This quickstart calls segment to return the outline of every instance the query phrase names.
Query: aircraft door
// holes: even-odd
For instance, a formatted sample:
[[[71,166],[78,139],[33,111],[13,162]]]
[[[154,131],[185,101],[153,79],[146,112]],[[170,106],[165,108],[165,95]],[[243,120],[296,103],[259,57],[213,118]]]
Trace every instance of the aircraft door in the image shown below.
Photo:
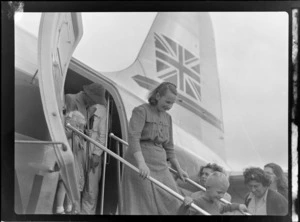
[[[43,109],[50,134],[53,141],[62,142],[66,145],[66,149],[59,148],[55,149],[56,154],[60,168],[61,175],[70,197],[74,201],[79,200],[79,193],[76,180],[73,155],[65,134],[63,110],[64,98],[64,84],[68,67],[73,53],[83,34],[83,28],[81,14],[79,13],[43,13],[41,19],[39,30],[38,43],[38,75],[40,92],[43,105]]]

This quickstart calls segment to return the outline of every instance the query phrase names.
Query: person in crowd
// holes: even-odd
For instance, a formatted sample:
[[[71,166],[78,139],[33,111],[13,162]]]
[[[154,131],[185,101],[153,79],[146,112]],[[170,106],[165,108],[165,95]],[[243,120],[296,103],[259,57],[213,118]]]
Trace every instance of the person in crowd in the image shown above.
[[[168,82],[164,82],[151,91],[148,98],[148,103],[146,103],[134,108],[132,114],[129,125],[128,141],[129,145],[124,158],[139,169],[139,174],[127,167],[124,168],[122,183],[123,206],[121,210],[121,214],[167,215],[172,214],[176,214],[182,202],[164,190],[145,178],[149,175],[175,191],[178,192],[176,183],[168,168],[167,161],[170,161],[173,168],[179,172],[180,178],[184,180],[188,175],[180,166],[175,154],[174,150],[172,126],[172,119],[170,115],[167,111],[171,109],[176,100],[177,94],[177,90],[174,84]]]
[[[281,194],[288,200],[288,182],[286,177],[282,169],[278,164],[273,163],[269,163],[265,165],[264,168],[265,173],[271,177],[271,182],[270,189],[272,189],[280,193]]]
[[[80,136],[76,134],[72,135],[72,131],[66,128],[66,134],[74,155],[74,159],[75,169],[77,174],[79,191],[81,192],[83,190],[84,182],[84,168],[82,159],[84,155],[79,155],[80,151],[84,151],[84,142]],[[58,185],[56,196],[56,209],[55,214],[65,214],[78,213],[78,202],[77,205],[77,212],[72,212],[76,208],[75,206],[73,210],[73,205],[67,194],[62,180],[60,178]],[[86,123],[85,117],[78,111],[71,111],[66,114],[65,119],[65,124],[70,123],[69,124],[77,129],[82,132],[84,132],[84,128]],[[64,209],[64,202],[66,206],[66,209]]]
[[[214,172],[220,172],[226,174],[224,169],[220,166],[214,163],[209,163],[204,166],[201,166],[198,174],[190,177],[190,179],[194,181],[200,185],[205,188],[205,184],[208,177]],[[177,180],[177,183],[182,194],[185,195],[189,196],[196,199],[199,194],[200,196],[202,192],[205,192],[185,181],[179,180]],[[231,200],[231,195],[226,192],[224,196],[224,199],[230,202]]]
[[[206,190],[196,197],[192,198],[188,196],[185,197],[184,202],[180,210],[180,215],[184,212],[189,215],[202,214],[194,209],[190,208],[191,203],[193,202],[202,209],[212,215],[219,215],[223,214],[227,212],[232,212],[238,210],[242,212],[248,212],[247,207],[243,204],[234,203],[228,204],[221,204],[219,199],[223,198],[229,187],[229,182],[227,176],[221,172],[215,171],[206,178],[205,183]]]
[[[245,169],[243,173],[245,186],[246,185],[250,192],[246,195],[245,200],[245,204],[248,208],[249,212],[253,215],[286,215],[288,212],[288,203],[285,197],[279,193],[269,188],[271,183],[271,179],[261,168],[255,167],[252,167]]]
[[[85,134],[91,137],[97,141],[103,144],[107,133],[105,127],[106,108],[105,89],[101,84],[93,83],[92,84],[83,86],[83,90],[76,94],[65,94],[65,106],[67,114],[76,110],[82,114],[86,120],[85,131],[84,129]],[[96,204],[98,197],[99,182],[101,174],[101,157],[102,151],[101,149],[87,142],[77,150],[72,150],[75,158],[75,166],[77,166],[79,185],[79,190],[81,193],[81,203],[73,203],[73,213],[88,214],[95,214]],[[66,129],[66,134],[68,138],[72,138],[72,132],[70,129]],[[91,120],[94,120],[94,123],[90,124]],[[62,206],[62,203],[57,204]],[[82,138],[79,139],[83,142]]]
[[[103,150],[91,143],[87,143],[88,148],[90,149],[89,154],[90,161],[88,169],[88,178],[87,176],[88,182],[85,187],[88,189],[84,189],[82,197],[82,209],[81,214],[96,214],[96,208],[97,204],[99,189],[99,183],[101,178],[102,166],[102,159],[98,160],[99,157],[102,157]],[[90,108],[96,108],[93,116],[90,124],[91,128],[89,133],[90,137],[102,145],[106,147],[107,129],[106,125],[107,117],[107,113],[106,106],[101,104],[96,104]],[[104,96],[104,92],[102,95]]]

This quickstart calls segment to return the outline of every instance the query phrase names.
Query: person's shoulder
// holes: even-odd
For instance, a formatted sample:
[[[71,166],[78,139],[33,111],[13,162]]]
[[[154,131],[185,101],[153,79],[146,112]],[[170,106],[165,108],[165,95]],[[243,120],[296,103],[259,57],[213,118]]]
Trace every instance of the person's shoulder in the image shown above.
[[[214,202],[212,203],[204,198],[204,191],[203,193],[199,193],[201,194],[199,195],[195,198],[193,198],[194,203],[202,208],[205,207],[209,207],[207,206],[213,205],[216,203]]]
[[[287,202],[286,198],[281,194],[271,189],[268,189],[268,194],[266,195],[270,197],[268,198],[272,200],[270,201],[277,200],[284,202]]]
[[[170,116],[172,115],[167,112],[165,112],[166,116],[171,119],[172,117]]]
[[[277,191],[288,200],[288,194],[289,196],[288,191],[288,189],[284,188],[285,189],[281,189]]]
[[[94,106],[96,109],[95,113],[94,114],[94,115],[99,116],[104,115],[105,114],[107,109],[106,108],[104,105],[100,104],[95,104]]]
[[[275,198],[278,197],[277,192],[269,188],[268,191],[267,196],[274,198],[275,196]]]
[[[191,194],[191,196],[193,199],[197,199],[203,196],[203,195],[205,191],[200,190],[198,191],[197,191]]]
[[[273,213],[276,215],[286,215],[288,212],[288,202],[286,198],[284,196],[277,192],[270,189],[268,189],[267,199],[267,203],[269,203],[269,204],[273,210],[272,215]]]
[[[172,122],[172,118],[171,114],[167,113],[169,112],[164,112],[165,119],[166,119],[170,122]]]
[[[252,193],[249,192],[245,194],[247,195],[244,196],[244,199],[247,206],[250,201],[251,200],[250,195]]]
[[[96,113],[99,109],[99,111],[106,110],[106,106],[101,104],[95,104],[94,106],[96,109]]]
[[[133,114],[146,115],[147,109],[148,111],[147,103],[143,104],[142,104],[133,108],[132,112]]]
[[[146,103],[142,103],[144,104],[141,104],[133,108],[135,109],[132,110],[144,110],[150,108],[149,105],[150,107],[150,105]]]
[[[68,100],[74,100],[79,93],[77,94],[65,94],[65,99]]]
[[[71,99],[73,95],[74,94],[65,94],[65,99]]]
[[[285,197],[281,194],[271,189],[268,189],[267,198],[267,202],[272,203],[287,203],[287,201]]]

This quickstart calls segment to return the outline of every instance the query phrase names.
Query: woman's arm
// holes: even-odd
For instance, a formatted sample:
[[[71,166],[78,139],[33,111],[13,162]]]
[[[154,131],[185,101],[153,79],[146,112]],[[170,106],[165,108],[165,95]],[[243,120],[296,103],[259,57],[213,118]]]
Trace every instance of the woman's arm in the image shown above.
[[[140,141],[142,132],[145,125],[146,117],[146,110],[142,107],[135,107],[132,113],[132,116],[129,123],[129,142],[128,151],[132,153],[136,161],[138,167],[140,171],[140,176],[145,179],[150,173],[150,171],[144,159],[144,157],[141,150]]]
[[[147,165],[144,159],[143,155],[141,151],[138,151],[133,154],[135,158],[137,163],[137,167],[139,168],[140,172],[140,176],[145,179],[146,177],[150,175],[150,170]]]
[[[186,172],[181,168],[179,163],[177,159],[178,158],[173,158],[169,160],[172,166],[178,173],[181,180],[185,181],[186,178],[188,178],[188,176],[187,172]]]
[[[173,136],[172,119],[170,115],[168,115],[169,117],[169,140],[165,145],[164,143],[164,148],[166,151],[167,158],[170,162],[172,167],[178,172],[180,178],[184,181],[186,180],[184,179],[188,177],[188,174],[184,171],[182,169],[176,157],[174,149]]]

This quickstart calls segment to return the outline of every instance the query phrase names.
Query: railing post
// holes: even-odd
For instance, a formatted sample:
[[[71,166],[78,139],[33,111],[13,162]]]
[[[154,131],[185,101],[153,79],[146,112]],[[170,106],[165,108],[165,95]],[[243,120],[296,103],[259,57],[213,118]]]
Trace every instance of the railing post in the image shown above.
[[[102,154],[104,155],[103,160],[102,177],[101,195],[100,212],[101,215],[103,215],[104,207],[104,201],[105,187],[106,175],[107,153],[105,152]],[[106,130],[108,131],[109,118],[110,104],[110,97],[108,97],[107,105],[106,126]],[[108,141],[107,134],[106,136],[105,143],[105,147],[107,147]]]
[[[117,168],[118,182],[117,180],[118,186],[118,208],[119,214],[120,214],[122,207],[122,201],[123,203],[121,192],[122,192],[121,189],[121,183],[120,185],[121,177],[121,172],[120,170],[121,164],[119,160],[117,160]],[[120,155],[120,142],[118,141],[116,141],[116,151],[117,155],[121,156]]]
[[[48,144],[52,144],[53,146],[53,148],[57,148],[57,147],[53,145],[62,145],[62,149],[63,151],[67,151],[67,145],[66,147],[65,143],[61,142],[45,141],[35,140],[15,140],[14,142],[18,144],[44,144],[44,145]]]

